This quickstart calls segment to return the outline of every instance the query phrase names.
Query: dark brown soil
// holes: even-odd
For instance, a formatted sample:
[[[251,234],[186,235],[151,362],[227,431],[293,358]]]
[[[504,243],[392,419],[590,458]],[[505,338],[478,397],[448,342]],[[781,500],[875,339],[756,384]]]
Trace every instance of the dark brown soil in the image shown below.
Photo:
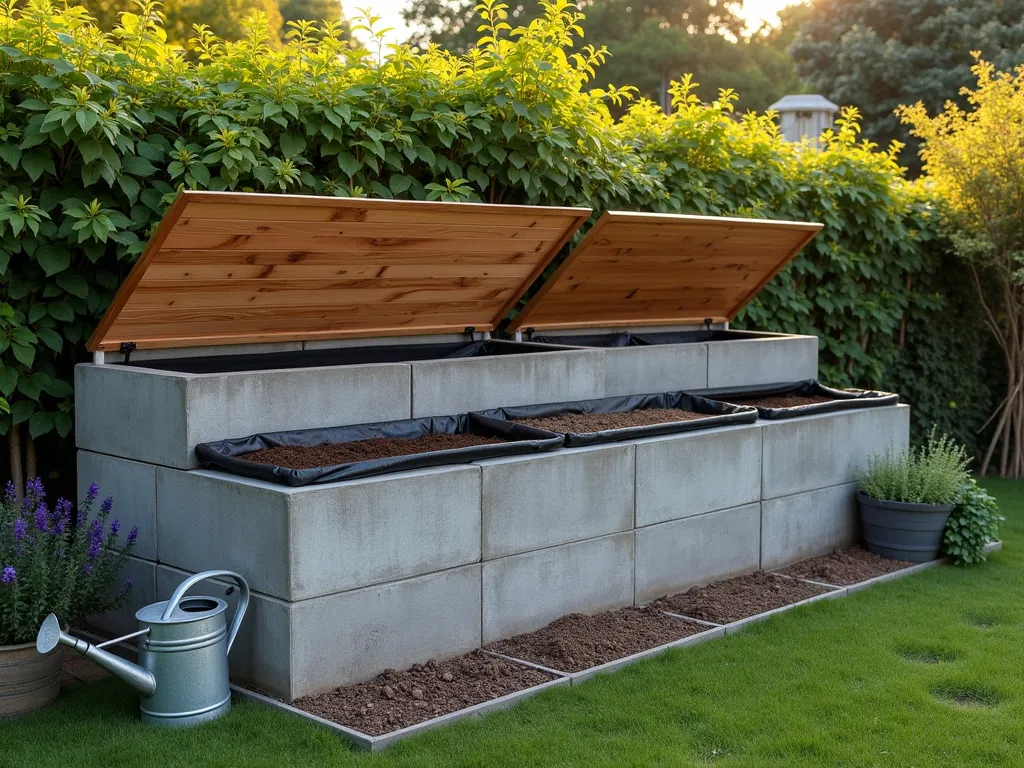
[[[540,630],[491,644],[487,648],[493,651],[536,663],[564,672],[576,672],[618,659],[705,631],[707,627],[665,616],[661,611],[648,606],[643,608],[627,608],[592,616],[573,614],[562,618]]]
[[[724,624],[798,602],[831,590],[766,572],[758,572],[747,575],[713,583],[703,587],[695,587],[686,592],[662,598],[653,604],[657,608],[709,622]]]
[[[403,456],[421,453],[508,442],[499,438],[468,434],[435,433],[416,438],[376,438],[344,443],[326,443],[315,446],[278,446],[259,450],[238,456],[244,460],[294,469],[307,469],[339,465],[374,459]]]
[[[796,396],[785,395],[781,396],[770,396],[750,398],[731,398],[727,401],[732,404],[768,408],[789,408],[829,402],[833,402],[837,399],[819,395],[809,396]]]
[[[842,586],[852,585],[879,576],[913,566],[911,562],[888,559],[872,553],[860,547],[855,547],[808,559],[789,566],[778,572],[791,576]]]
[[[297,700],[293,705],[307,712],[371,735],[381,735],[477,704],[538,685],[551,680],[553,676],[539,670],[499,659],[479,651],[444,662],[429,661],[403,672],[386,671],[372,680]]]
[[[517,419],[516,423],[556,432],[579,434],[632,427],[710,418],[711,414],[703,414],[680,409],[642,409],[633,411],[605,414],[586,414],[568,413],[549,417],[530,419]]]

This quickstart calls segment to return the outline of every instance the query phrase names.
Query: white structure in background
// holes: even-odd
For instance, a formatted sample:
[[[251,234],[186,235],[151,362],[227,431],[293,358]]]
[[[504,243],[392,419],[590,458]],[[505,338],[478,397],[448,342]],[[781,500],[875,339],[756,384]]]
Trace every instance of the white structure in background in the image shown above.
[[[788,142],[801,142],[806,136],[814,146],[818,146],[818,138],[822,132],[833,126],[835,118],[841,109],[836,104],[818,94],[803,94],[799,95],[788,95],[771,105],[769,109],[778,112],[783,136]]]

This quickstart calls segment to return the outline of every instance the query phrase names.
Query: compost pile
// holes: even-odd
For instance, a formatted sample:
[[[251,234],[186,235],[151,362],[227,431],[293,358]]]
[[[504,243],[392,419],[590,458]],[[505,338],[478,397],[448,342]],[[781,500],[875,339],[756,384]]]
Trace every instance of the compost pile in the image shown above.
[[[870,552],[860,547],[854,547],[807,559],[792,565],[778,572],[791,576],[842,586],[852,585],[879,576],[901,570],[915,564],[910,562],[885,558]]]
[[[594,616],[571,614],[556,621],[540,630],[497,642],[486,647],[490,650],[566,672],[576,672],[629,656],[704,631],[707,627],[669,617],[660,611],[649,606],[641,608],[631,607]]]
[[[790,408],[824,403],[833,402],[837,399],[819,395],[800,396],[794,395],[779,395],[775,396],[768,396],[748,398],[730,398],[728,402],[738,405],[768,408]]]
[[[653,605],[663,610],[718,624],[725,624],[801,601],[831,591],[826,588],[778,575],[762,572],[716,582],[703,587],[694,587],[686,592],[659,599]]]
[[[508,442],[499,438],[468,434],[434,433],[415,438],[375,438],[343,443],[325,443],[314,446],[275,446],[244,454],[237,457],[248,461],[293,469],[308,469],[346,464],[369,460]]]
[[[540,429],[557,432],[578,434],[674,422],[689,421],[709,417],[708,415],[680,409],[666,408],[653,408],[604,414],[594,413],[568,413],[547,417],[523,419],[515,419],[516,423]]]
[[[374,736],[380,735],[496,698],[539,685],[553,679],[553,675],[486,654],[479,650],[444,662],[429,661],[402,672],[388,670],[368,681],[297,700],[293,705],[304,711]]]

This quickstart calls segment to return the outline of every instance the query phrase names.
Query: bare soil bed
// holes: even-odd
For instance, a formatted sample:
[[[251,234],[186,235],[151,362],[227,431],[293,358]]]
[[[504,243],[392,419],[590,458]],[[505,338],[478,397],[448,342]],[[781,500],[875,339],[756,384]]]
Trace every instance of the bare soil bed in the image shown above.
[[[710,418],[713,414],[703,414],[681,409],[656,409],[655,408],[604,414],[568,413],[548,417],[528,419],[517,419],[515,423],[555,432],[581,434],[632,427],[695,420],[705,418]]]
[[[823,403],[834,402],[836,398],[818,395],[804,396],[770,396],[750,398],[731,398],[727,401],[732,404],[768,408],[789,408]]]
[[[293,705],[299,709],[370,735],[381,735],[550,681],[555,677],[541,671],[491,656],[480,651],[442,662],[429,661],[402,672],[389,670],[366,682],[339,688],[331,692],[298,699]]]
[[[807,579],[842,586],[852,585],[879,576],[911,567],[915,563],[890,559],[871,553],[860,547],[854,547],[807,559],[777,571],[779,573],[798,578]]]
[[[435,433],[416,438],[378,438],[342,443],[326,443],[314,446],[274,446],[238,456],[244,460],[294,469],[308,469],[346,464],[375,459],[403,456],[422,453],[509,442],[498,438],[469,434]]]
[[[592,616],[573,614],[557,620],[543,629],[490,644],[486,649],[565,672],[578,672],[705,631],[707,627],[665,616],[660,610],[648,606],[641,608],[631,607]]]
[[[757,572],[752,574],[716,582],[703,587],[695,587],[685,592],[659,599],[653,604],[656,608],[717,624],[725,624],[798,602],[831,591],[826,588],[764,572]]]

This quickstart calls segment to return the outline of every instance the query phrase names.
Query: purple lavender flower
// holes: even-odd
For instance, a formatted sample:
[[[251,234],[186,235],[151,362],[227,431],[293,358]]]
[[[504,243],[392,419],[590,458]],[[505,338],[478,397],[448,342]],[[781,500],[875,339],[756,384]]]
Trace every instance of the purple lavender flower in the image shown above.
[[[129,533],[128,538],[128,542],[134,542],[138,535],[138,530],[137,526],[133,526]]]
[[[55,535],[63,535],[70,524],[71,514],[73,506],[71,501],[61,498],[56,504],[54,512],[54,522],[53,531]]]
[[[105,515],[110,513],[113,503],[113,496],[109,496],[104,499],[101,505],[100,512]]]
[[[49,511],[44,503],[40,503],[36,509],[34,519],[34,523],[37,530],[43,532],[47,532],[47,522]]]
[[[12,481],[8,481],[5,488],[5,497],[7,501],[11,501],[15,500],[17,496],[17,492],[15,486]]]
[[[83,567],[83,573],[86,575],[91,575],[93,568],[92,562],[87,562]]]
[[[89,532],[90,542],[87,554],[90,560],[95,560],[99,554],[103,535],[102,526],[98,520],[93,520],[90,525]]]
[[[111,525],[111,534],[115,536],[118,534],[121,526],[119,519],[115,519]]]
[[[11,584],[15,582],[17,577],[16,569],[13,566],[7,565],[0,574],[0,581],[4,584]]]
[[[97,483],[93,482],[88,488],[87,493],[87,499],[89,502],[93,501],[98,497],[99,487]]]
[[[126,590],[130,590],[133,588],[134,584],[133,580],[130,577],[125,579],[125,588]]]
[[[15,542],[21,541],[27,533],[28,525],[24,518],[18,517],[15,521],[13,527]]]

